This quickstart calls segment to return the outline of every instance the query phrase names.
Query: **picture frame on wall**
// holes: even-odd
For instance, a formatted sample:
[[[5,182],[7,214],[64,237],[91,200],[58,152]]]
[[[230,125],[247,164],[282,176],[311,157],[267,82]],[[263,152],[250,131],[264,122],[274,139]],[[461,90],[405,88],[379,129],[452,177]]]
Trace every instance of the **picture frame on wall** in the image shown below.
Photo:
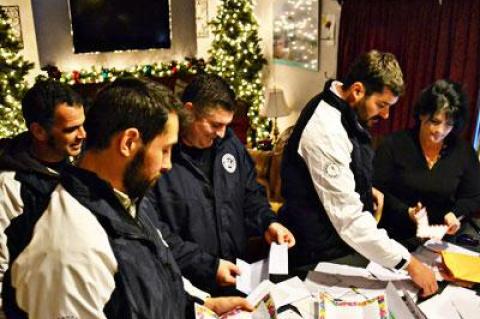
[[[208,15],[208,0],[195,0],[196,23],[196,33],[198,38],[204,38],[209,36]]]
[[[0,5],[0,10],[3,10],[11,21],[11,27],[13,31],[14,35],[17,39],[22,49],[24,46],[22,32],[21,20],[20,15],[20,10],[19,6],[8,6]]]
[[[287,0],[274,0],[273,53],[274,63],[303,68],[314,71],[318,71],[319,63],[319,0],[299,0],[295,2]]]

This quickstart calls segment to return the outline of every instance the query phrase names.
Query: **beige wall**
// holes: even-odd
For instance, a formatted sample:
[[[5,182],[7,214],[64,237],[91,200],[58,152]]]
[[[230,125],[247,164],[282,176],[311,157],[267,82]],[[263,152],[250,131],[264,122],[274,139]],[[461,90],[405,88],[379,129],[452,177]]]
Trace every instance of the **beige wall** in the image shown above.
[[[29,83],[32,84],[36,76],[40,72],[38,53],[33,18],[32,9],[30,0],[0,0],[0,6],[19,6],[21,25],[22,29],[22,33],[24,48],[21,53],[25,59],[35,64],[34,69],[28,74],[26,78]]]
[[[336,0],[319,0],[321,8],[320,12],[326,14],[334,14],[336,18],[335,34],[337,38],[332,46],[320,41],[320,52],[319,71],[309,71],[304,69],[272,63],[273,29],[273,0],[256,0],[255,13],[260,26],[259,31],[265,55],[269,63],[264,69],[264,80],[267,87],[275,86],[279,88],[283,89],[288,104],[293,110],[290,116],[278,119],[280,131],[295,123],[300,111],[311,98],[322,90],[326,79],[336,77],[338,33],[338,26],[340,15],[340,6]],[[207,51],[212,37],[208,39],[199,39],[198,54],[199,57],[207,57]],[[209,0],[209,9],[210,19],[215,16],[215,10],[218,0]]]
[[[93,65],[111,67],[127,67],[131,65],[164,61],[175,59],[181,60],[186,56],[196,56],[207,58],[207,51],[211,42],[211,32],[209,38],[201,38],[196,41],[194,13],[194,0],[171,0],[172,20],[172,49],[165,49],[112,53],[88,54],[73,54],[72,41],[70,35],[70,25],[68,13],[67,0],[0,0],[1,5],[20,5],[23,35],[25,44],[24,55],[29,60],[35,62],[37,68],[29,75],[31,80],[39,73],[39,65],[44,65],[48,63],[56,65],[63,71],[77,70],[81,68],[89,68]],[[300,111],[310,98],[322,90],[326,78],[335,77],[337,60],[337,40],[332,47],[320,42],[320,56],[319,71],[311,71],[284,65],[272,64],[273,24],[273,0],[256,0],[255,12],[260,26],[260,34],[265,55],[269,62],[264,71],[264,80],[267,86],[275,86],[284,90],[287,102],[294,112],[288,117],[279,119],[280,131],[294,123]],[[336,15],[336,28],[335,33],[338,38],[338,28],[340,8],[336,0],[321,0],[321,13],[331,13]],[[209,18],[214,18],[219,0],[209,0],[208,4]]]
[[[36,31],[40,65],[52,64],[57,66],[63,71],[77,70],[83,68],[89,69],[92,65],[99,66],[124,68],[137,64],[150,64],[156,62],[176,60],[183,60],[185,56],[195,56],[197,48],[195,32],[194,5],[193,0],[171,0],[172,26],[172,49],[158,49],[135,51],[91,54],[74,54],[72,40],[67,0],[31,0],[33,11]],[[135,1],[131,0],[133,6]]]

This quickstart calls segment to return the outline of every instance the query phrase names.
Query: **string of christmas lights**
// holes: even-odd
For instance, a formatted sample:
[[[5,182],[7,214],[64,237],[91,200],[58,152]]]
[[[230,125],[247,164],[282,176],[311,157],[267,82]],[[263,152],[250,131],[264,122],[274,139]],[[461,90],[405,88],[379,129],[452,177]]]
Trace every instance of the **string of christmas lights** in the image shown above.
[[[255,149],[260,142],[270,140],[271,122],[268,118],[260,117],[259,112],[260,107],[264,102],[264,90],[261,79],[261,71],[266,62],[259,45],[258,26],[253,11],[253,0],[222,0],[219,4],[216,18],[210,22],[214,36],[209,54],[209,59],[207,67],[207,71],[215,73],[227,80],[235,92],[238,99],[245,101],[249,106],[248,116],[250,120],[251,129],[246,140]]]

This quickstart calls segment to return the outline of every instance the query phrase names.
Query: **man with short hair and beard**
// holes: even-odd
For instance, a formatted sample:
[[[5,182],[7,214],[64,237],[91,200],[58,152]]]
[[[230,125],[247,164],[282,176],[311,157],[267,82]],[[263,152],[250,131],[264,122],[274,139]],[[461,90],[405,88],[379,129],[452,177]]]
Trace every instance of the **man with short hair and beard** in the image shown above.
[[[62,172],[61,183],[54,191],[46,209],[30,215],[28,219],[16,218],[6,232],[19,235],[9,240],[8,247],[12,254],[10,270],[6,272],[4,292],[5,311],[8,317],[49,318],[183,318],[194,315],[190,296],[185,293],[180,272],[160,232],[152,223],[143,210],[137,209],[137,202],[151,184],[165,171],[171,168],[170,152],[178,137],[178,119],[174,108],[178,103],[167,89],[155,83],[134,79],[119,79],[102,90],[97,96],[87,118],[85,126],[89,136],[84,154],[77,167],[68,167]],[[252,309],[244,298],[205,298],[204,305],[220,314],[237,306]]]
[[[6,247],[7,237],[4,231],[13,219],[22,214],[24,210],[38,209],[42,210],[48,202],[50,194],[59,182],[59,173],[66,165],[70,164],[71,157],[79,155],[86,135],[83,125],[85,118],[83,105],[80,97],[67,85],[51,80],[37,82],[33,87],[28,90],[22,101],[22,110],[28,131],[20,134],[13,138],[0,140],[0,281],[4,280],[3,275],[8,265],[8,251]]]
[[[389,268],[407,269],[414,283],[422,289],[425,296],[435,293],[438,287],[432,270],[411,255],[405,247],[389,237],[383,229],[378,229],[373,214],[375,201],[378,207],[383,206],[383,194],[372,188],[372,169],[373,151],[371,147],[371,139],[368,129],[380,120],[388,118],[390,107],[396,103],[404,88],[403,75],[396,59],[392,54],[373,50],[360,56],[352,66],[342,82],[332,80],[327,82],[323,92],[312,99],[303,110],[284,150],[281,173],[282,181],[282,194],[286,201],[279,214],[284,224],[291,229],[297,240],[297,246],[293,248],[291,261],[298,267],[312,268],[320,261],[329,260],[333,262],[356,263],[364,267],[369,259]]]

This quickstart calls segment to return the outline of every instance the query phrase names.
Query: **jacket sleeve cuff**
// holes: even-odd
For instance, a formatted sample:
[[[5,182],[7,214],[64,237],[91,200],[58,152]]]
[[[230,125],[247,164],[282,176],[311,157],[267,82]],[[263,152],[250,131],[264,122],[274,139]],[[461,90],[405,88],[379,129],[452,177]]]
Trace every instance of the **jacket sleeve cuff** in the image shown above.
[[[409,264],[411,259],[411,255],[407,255],[409,256],[402,256],[401,260],[397,264],[394,268],[398,270],[402,270],[406,269]]]
[[[198,300],[196,301],[201,301],[201,304],[208,298],[210,297],[210,294],[194,286],[189,280],[182,276],[182,278],[184,286],[185,291],[191,296]]]
[[[271,211],[270,211],[264,216],[263,221],[263,233],[265,233],[270,225],[275,222],[279,222],[277,215]]]

